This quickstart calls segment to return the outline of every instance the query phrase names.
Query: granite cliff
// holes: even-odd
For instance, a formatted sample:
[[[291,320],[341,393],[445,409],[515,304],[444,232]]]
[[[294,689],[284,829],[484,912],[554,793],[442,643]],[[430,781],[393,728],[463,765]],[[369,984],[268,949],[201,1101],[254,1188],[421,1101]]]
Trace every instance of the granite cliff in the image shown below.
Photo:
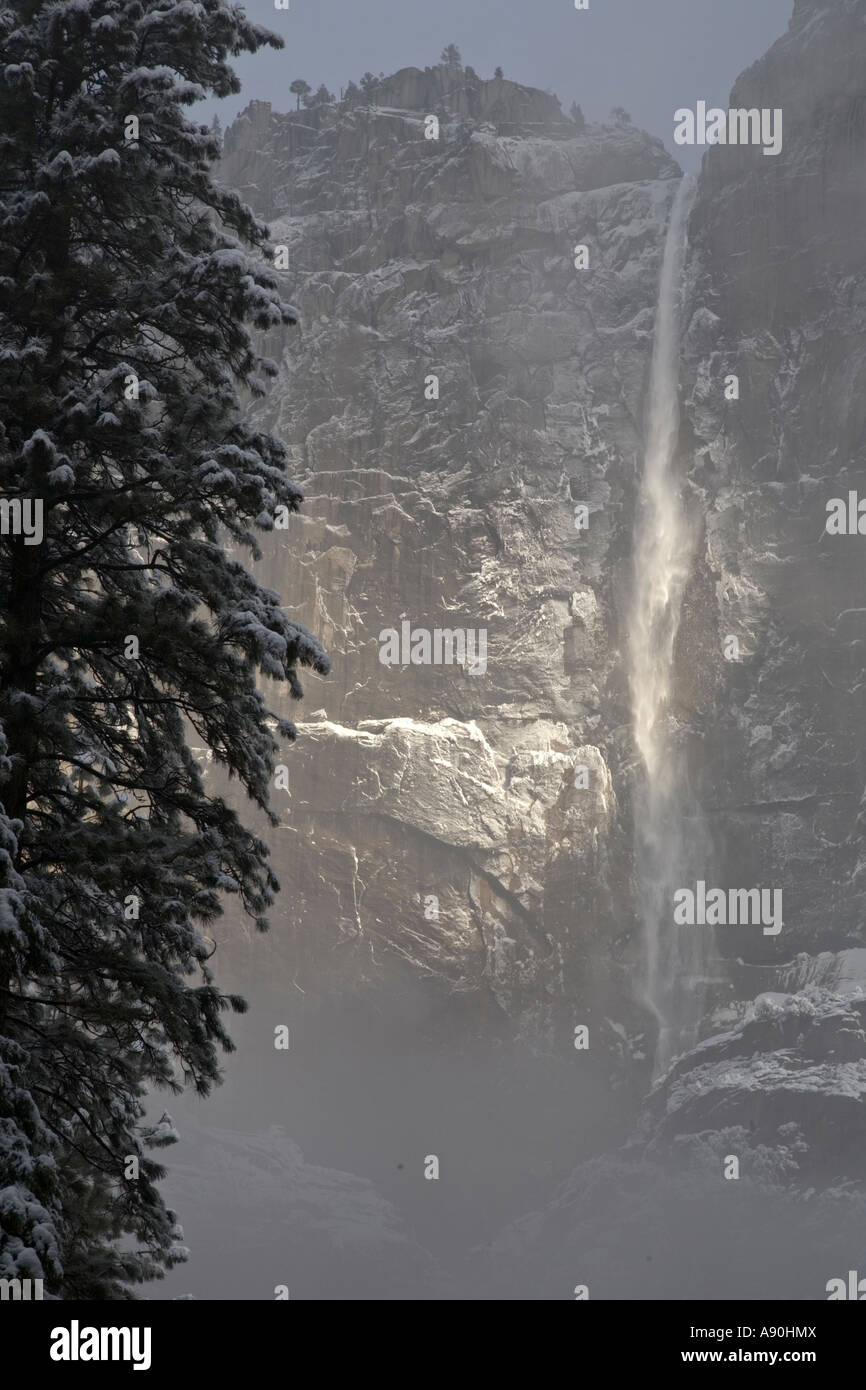
[[[560,1047],[575,1022],[597,1021],[599,1050],[619,1057],[646,1026],[626,981],[633,913],[628,878],[629,709],[621,658],[623,598],[641,445],[641,413],[652,335],[659,257],[679,170],[658,141],[630,127],[575,126],[548,95],[502,80],[482,82],[444,68],[407,69],[380,85],[375,105],[323,105],[282,116],[254,102],[227,133],[222,176],[270,220],[273,242],[288,246],[287,294],[300,311],[302,331],[272,349],[282,365],[278,388],[256,409],[289,445],[308,501],[294,531],[276,534],[264,571],[327,643],[335,664],[288,760],[291,791],[274,852],[303,899],[279,945],[304,989],[375,982],[378,961],[390,959],[447,996],[469,991],[530,1042]],[[486,632],[486,669],[430,664],[382,665],[380,634],[407,621],[417,628]],[[425,139],[425,116],[438,114],[439,138]],[[588,269],[575,269],[576,246],[586,247]]]
[[[862,1142],[866,1065],[866,776],[863,536],[827,534],[827,502],[866,487],[866,2],[798,0],[788,33],[735,84],[730,106],[784,111],[783,150],[722,146],[706,153],[691,216],[683,292],[679,468],[696,538],[674,656],[670,720],[709,848],[693,875],[721,885],[782,889],[784,929],[718,928],[699,1041],[649,1093],[656,1024],[639,999],[640,920],[633,861],[636,760],[625,655],[633,546],[660,265],[679,169],[658,140],[629,126],[569,121],[551,95],[456,68],[403,69],[364,100],[321,102],[284,115],[253,101],[226,134],[222,175],[269,223],[301,327],[268,345],[280,371],[274,390],[249,408],[286,441],[308,500],[289,530],[275,529],[261,566],[267,579],[332,652],[333,676],[308,688],[271,838],[276,869],[292,891],[267,940],[250,945],[230,920],[219,943],[224,975],[307,1028],[307,1085],[327,1112],[328,1085],[366,1086],[367,1122],[356,1115],[349,1138],[317,1119],[333,1148],[313,1161],[369,1175],[452,1274],[471,1243],[487,1244],[458,1278],[458,1297],[570,1298],[577,1283],[604,1297],[822,1297],[826,1280],[856,1265],[864,1181]],[[448,1198],[454,1228],[441,1238],[425,1194],[399,1186],[389,1157],[447,1146],[449,1106],[468,1125],[462,1191]],[[387,633],[485,633],[484,661],[381,660]],[[425,1298],[443,1286],[389,1211],[384,1225]],[[266,1120],[295,1128],[272,1070]],[[374,1060],[344,1071],[322,1038]],[[488,1221],[473,1224],[472,1183],[489,1193]],[[269,1069],[267,1030],[240,1039]],[[358,1139],[365,1123],[386,1135],[379,1146]]]

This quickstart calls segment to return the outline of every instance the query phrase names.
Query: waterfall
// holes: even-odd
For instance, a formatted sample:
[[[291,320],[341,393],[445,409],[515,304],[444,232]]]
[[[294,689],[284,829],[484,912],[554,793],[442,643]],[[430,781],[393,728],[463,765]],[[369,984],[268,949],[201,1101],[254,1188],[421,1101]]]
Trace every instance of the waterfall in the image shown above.
[[[687,770],[670,711],[675,645],[695,539],[682,500],[682,482],[677,471],[680,290],[689,216],[697,184],[691,176],[683,178],[672,207],[661,270],[651,370],[645,453],[634,542],[633,590],[629,623],[629,679],[635,745],[641,762],[635,796],[635,875],[644,946],[642,995],[660,1027],[654,1067],[657,1074],[665,1069],[677,1051],[690,1044],[700,1011],[703,941],[700,930],[673,926],[673,892],[689,883],[684,871],[693,828]]]

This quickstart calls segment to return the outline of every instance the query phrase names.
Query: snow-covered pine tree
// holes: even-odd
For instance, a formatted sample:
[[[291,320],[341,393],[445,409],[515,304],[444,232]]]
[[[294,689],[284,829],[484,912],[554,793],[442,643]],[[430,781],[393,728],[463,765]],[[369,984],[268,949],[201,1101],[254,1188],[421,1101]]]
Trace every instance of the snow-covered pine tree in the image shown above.
[[[122,1298],[182,1257],[176,1225],[156,1186],[163,1170],[148,1153],[173,1138],[170,1123],[144,1126],[145,1088],[191,1085],[204,1094],[218,1078],[220,1049],[231,1048],[222,1015],[243,1002],[221,994],[210,975],[204,930],[229,892],[261,928],[277,887],[263,843],[205,783],[191,744],[209,749],[259,807],[266,808],[278,740],[293,737],[291,724],[271,717],[255,682],[259,673],[284,681],[299,696],[298,667],[328,670],[324,651],[244,566],[280,506],[296,511],[302,495],[288,478],[283,445],[244,423],[238,390],[260,393],[275,367],[259,357],[250,332],[294,321],[266,259],[266,231],[237,199],[216,187],[209,172],[218,144],[184,109],[207,92],[222,96],[239,90],[230,55],[282,44],[222,0],[6,0],[0,20],[0,498],[41,501],[43,535],[3,534],[0,545],[0,1277],[43,1277],[49,1297]],[[3,530],[15,530],[15,506],[5,506]]]

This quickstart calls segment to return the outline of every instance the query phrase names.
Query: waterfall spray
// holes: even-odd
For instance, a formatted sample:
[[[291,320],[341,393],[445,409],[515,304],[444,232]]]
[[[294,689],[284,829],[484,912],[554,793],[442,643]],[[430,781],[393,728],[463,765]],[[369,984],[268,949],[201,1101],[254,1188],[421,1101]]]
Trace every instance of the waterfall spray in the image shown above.
[[[689,216],[697,181],[687,175],[675,195],[665,245],[659,289],[650,383],[646,446],[634,546],[634,584],[629,627],[629,671],[634,737],[643,768],[635,798],[635,865],[637,896],[644,929],[643,998],[659,1023],[655,1074],[665,1069],[678,1048],[689,1043],[701,1003],[697,986],[702,972],[702,936],[685,934],[673,925],[673,890],[681,880],[687,845],[687,776],[669,711],[672,690],[674,650],[695,539],[683,505],[681,480],[677,473],[680,290]]]

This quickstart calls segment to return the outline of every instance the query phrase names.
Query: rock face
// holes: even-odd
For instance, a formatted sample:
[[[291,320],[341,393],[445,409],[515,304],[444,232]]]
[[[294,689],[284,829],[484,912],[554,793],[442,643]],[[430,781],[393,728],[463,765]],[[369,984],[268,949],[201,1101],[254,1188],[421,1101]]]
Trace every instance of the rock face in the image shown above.
[[[549,746],[516,748],[504,764],[477,725],[447,718],[432,725],[404,718],[380,721],[362,720],[354,729],[327,723],[308,723],[290,761],[292,837],[299,839],[298,862],[307,836],[337,872],[325,876],[318,863],[293,886],[304,895],[304,917],[332,925],[353,948],[346,962],[352,974],[374,974],[377,955],[399,958],[418,978],[435,978],[453,992],[488,993],[507,1016],[540,1024],[540,991],[563,994],[564,957],[589,948],[596,880],[606,874],[606,849],[616,810],[608,769],[596,747],[571,748],[565,726],[550,726]],[[309,971],[314,972],[322,941],[306,941]],[[561,923],[554,919],[545,933],[545,912],[553,918],[556,884]],[[564,915],[576,891],[580,905],[569,921]],[[340,774],[321,777],[322,764]],[[588,788],[576,785],[585,774]]]
[[[783,890],[784,928],[777,936],[727,929],[718,934],[718,950],[729,959],[730,1006],[706,1020],[705,1034],[751,1015],[751,1001],[762,991],[799,992],[805,1015],[813,1007],[803,987],[866,985],[864,942],[866,920],[864,831],[866,644],[863,535],[828,535],[828,502],[866,491],[866,251],[859,228],[866,211],[866,4],[800,1],[787,34],[736,83],[730,106],[783,109],[784,147],[776,158],[753,148],[715,148],[706,155],[691,230],[690,296],[684,367],[687,421],[683,443],[691,486],[706,522],[700,569],[713,577],[716,597],[714,624],[703,644],[739,638],[740,662],[716,662],[713,678],[698,685],[703,704],[684,689],[681,702],[699,742],[704,800],[723,884],[772,885]],[[818,1097],[826,1090],[826,1123],[830,1125],[836,1078],[807,1086]],[[749,1030],[740,1035],[736,1055],[750,1057]],[[739,399],[726,399],[725,383],[738,378]],[[776,1085],[763,1065],[757,1068],[769,1093]],[[718,1096],[718,1113],[730,1107]]]
[[[291,897],[265,949],[270,982],[319,998],[372,997],[386,1020],[395,979],[404,978],[440,1004],[440,1037],[465,1039],[496,1036],[570,1059],[575,1025],[591,1027],[587,1073],[646,1092],[654,1028],[635,996],[637,937],[630,794],[634,757],[624,653],[638,476],[660,257],[679,170],[657,141],[629,127],[576,126],[547,94],[449,69],[406,69],[379,85],[374,104],[328,103],[282,116],[254,101],[227,133],[222,175],[270,224],[274,243],[287,249],[286,294],[300,309],[301,329],[269,346],[280,367],[277,389],[249,408],[286,441],[308,498],[303,515],[273,535],[262,570],[334,656],[331,679],[309,688],[270,843]],[[632,1141],[614,1157],[586,1161],[473,1264],[463,1296],[567,1298],[581,1281],[602,1297],[686,1297],[823,1297],[825,1281],[859,1265],[851,1233],[862,1220],[866,865],[866,601],[863,535],[828,535],[827,503],[866,493],[866,12],[864,0],[798,0],[788,33],[736,83],[730,106],[783,109],[783,152],[722,146],[707,153],[691,220],[685,292],[680,454],[686,506],[701,524],[677,642],[672,711],[713,849],[694,874],[729,888],[782,889],[784,929],[776,936],[731,926],[715,934],[720,967],[697,1046],[652,1091]],[[237,975],[242,957],[230,931],[221,951]],[[743,1165],[739,1184],[719,1177],[732,1154]]]
[[[690,477],[706,519],[705,568],[716,584],[716,644],[730,633],[740,639],[740,663],[716,663],[714,689],[695,718],[703,739],[707,787],[705,805],[719,850],[722,874],[732,882],[773,884],[784,889],[785,929],[774,942],[732,942],[727,953],[753,963],[788,962],[796,952],[833,951],[863,945],[866,916],[863,798],[866,785],[866,619],[863,536],[826,535],[827,502],[866,490],[866,250],[861,230],[866,211],[866,5],[798,2],[788,33],[737,82],[729,104],[784,109],[782,154],[767,159],[759,148],[715,148],[706,155],[693,222],[692,294],[684,371],[688,400]],[[739,400],[725,400],[725,379],[739,377]],[[753,992],[772,983],[772,974],[758,972],[749,983]]]
[[[300,311],[302,328],[270,349],[281,365],[278,387],[255,410],[289,445],[308,503],[291,531],[275,532],[264,574],[325,641],[335,663],[329,682],[306,693],[314,711],[291,755],[284,828],[275,837],[276,862],[296,894],[291,928],[272,949],[306,990],[373,981],[378,960],[401,961],[447,995],[469,991],[498,1011],[505,1026],[548,1044],[592,1011],[612,1055],[646,1026],[625,976],[632,925],[628,813],[613,789],[629,757],[621,621],[660,253],[678,170],[659,142],[630,127],[576,127],[548,95],[501,80],[486,82],[443,68],[408,68],[381,84],[374,105],[323,104],[282,116],[254,102],[227,132],[222,177],[270,221],[273,242],[288,248],[287,295]],[[419,630],[465,633],[477,660],[383,664],[385,635]],[[427,116],[439,119],[438,138],[426,139]]]
[[[671,1069],[665,1085],[653,1095],[647,1110],[653,1121],[654,1146],[664,1148],[672,1138],[745,1123],[750,1133],[749,1147],[778,1145],[780,1133],[798,1131],[798,1172],[802,1182],[862,1182],[864,1131],[866,1127],[866,993],[861,989],[846,998],[814,986],[794,995],[760,995],[746,1020],[730,1033],[713,1036]]]

